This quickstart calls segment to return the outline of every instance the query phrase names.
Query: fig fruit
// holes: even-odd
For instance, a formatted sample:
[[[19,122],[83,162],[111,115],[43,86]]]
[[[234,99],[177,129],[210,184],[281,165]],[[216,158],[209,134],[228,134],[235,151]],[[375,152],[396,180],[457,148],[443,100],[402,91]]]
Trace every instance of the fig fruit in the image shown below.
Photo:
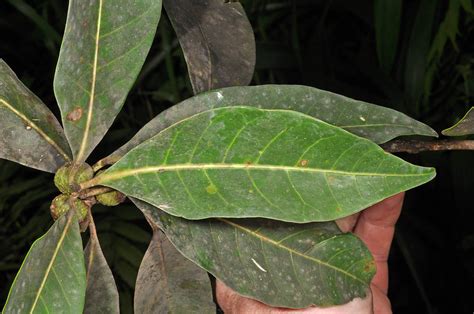
[[[63,193],[68,194],[79,191],[80,187],[80,184],[93,178],[94,174],[93,170],[88,164],[85,163],[81,164],[67,164],[60,168],[56,173],[54,178],[54,182],[57,188]]]
[[[62,194],[54,198],[50,206],[50,211],[52,216],[55,221],[61,216],[66,213],[71,209],[75,209],[79,222],[82,222],[86,218],[88,210],[90,209],[90,205],[82,200],[75,198],[65,194]]]
[[[123,202],[126,198],[125,195],[117,191],[112,191],[110,192],[104,193],[96,196],[96,200],[101,204],[107,206],[116,206]]]

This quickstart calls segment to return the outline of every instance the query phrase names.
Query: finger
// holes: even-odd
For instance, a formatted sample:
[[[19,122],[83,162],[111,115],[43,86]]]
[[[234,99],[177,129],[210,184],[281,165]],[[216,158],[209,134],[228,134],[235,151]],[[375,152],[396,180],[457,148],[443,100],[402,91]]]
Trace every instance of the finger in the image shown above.
[[[388,286],[388,272],[387,261],[390,248],[394,233],[396,222],[400,215],[404,197],[404,193],[400,193],[370,207],[361,213],[354,230],[355,234],[363,240],[374,257],[377,268],[377,272],[373,280],[374,284],[386,293]]]
[[[357,298],[346,304],[328,308],[317,308],[313,307],[304,309],[295,309],[275,308],[264,304],[258,301],[241,296],[226,286],[218,280],[216,283],[216,292],[217,300],[222,310],[227,314],[282,314],[286,313],[295,314],[350,314],[354,313],[361,314],[368,314],[372,313],[372,294],[369,290],[367,297],[363,299]]]
[[[392,313],[390,300],[388,298],[384,292],[377,287],[373,285],[372,284],[373,305],[373,312],[376,314],[390,314]]]
[[[336,220],[336,223],[341,231],[344,232],[351,232],[353,231],[359,217],[360,213],[357,213],[352,215]]]

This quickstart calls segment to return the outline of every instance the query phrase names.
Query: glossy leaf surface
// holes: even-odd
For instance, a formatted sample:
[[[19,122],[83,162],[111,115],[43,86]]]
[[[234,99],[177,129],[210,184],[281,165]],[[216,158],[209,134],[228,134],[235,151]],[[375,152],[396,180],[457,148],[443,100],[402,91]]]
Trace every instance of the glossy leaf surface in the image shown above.
[[[151,314],[152,313],[216,313],[216,307],[213,301],[212,290],[208,274],[190,261],[180,254],[161,231],[155,230],[151,242],[140,266],[135,287],[134,308],[135,313]]]
[[[108,186],[156,206],[171,214],[190,219],[200,219],[212,217],[262,217],[295,222],[325,221],[332,220],[355,213],[387,197],[431,180],[435,174],[434,169],[414,166],[392,155],[386,153],[376,144],[306,115],[289,110],[266,110],[249,107],[226,107],[207,111],[188,118],[168,128],[131,151],[103,174],[89,183]]]
[[[303,308],[311,305],[328,306],[346,303],[356,297],[365,297],[368,286],[375,272],[375,266],[369,252],[361,241],[353,235],[341,233],[334,222],[302,224],[294,224],[261,219],[213,219],[192,221],[169,215],[155,207],[134,199],[135,204],[143,211],[148,218],[161,227],[174,245],[187,257],[214,275],[240,294],[256,299],[273,306],[296,308]]]
[[[152,42],[161,12],[161,0],[140,0],[136,1],[122,0],[107,1],[103,0],[88,0],[84,1],[70,0],[67,21],[54,82],[54,89],[61,111],[62,119],[66,134],[76,160],[84,161],[102,138],[120,110],[143,64]]]
[[[84,252],[87,274],[87,284],[85,304],[84,313],[89,313],[92,314],[99,313],[109,314],[120,313],[119,304],[119,294],[114,279],[113,275],[108,265],[99,243],[95,227],[89,224],[90,231],[90,238]]]
[[[175,30],[184,53],[193,90],[195,94],[213,89],[230,86],[245,85],[249,84],[253,75],[256,57],[256,51],[253,30],[241,4],[237,2],[227,2],[220,0],[164,0],[163,4]]]
[[[442,134],[448,136],[454,136],[473,135],[474,133],[474,107],[472,107],[461,120],[451,127],[442,131]]]
[[[213,91],[196,96],[182,102],[161,113],[146,125],[126,144],[111,155],[109,159],[118,159],[131,149],[139,144],[155,135],[163,129],[192,115],[214,108],[233,106],[252,106],[267,109],[287,109],[301,112],[345,129],[350,132],[369,139],[377,143],[383,143],[399,136],[410,135],[438,136],[436,132],[428,126],[409,117],[404,114],[391,109],[355,100],[329,92],[306,86],[290,85],[261,85],[263,86],[240,87],[231,87]]]
[[[65,163],[70,160],[70,151],[61,126],[53,114],[17,77],[4,61],[0,59],[0,158],[11,160],[30,167],[50,172],[54,172]]]
[[[5,306],[2,313],[82,313],[86,287],[86,277],[83,252],[82,241],[76,216],[73,210],[58,219],[46,234],[34,242],[23,263],[14,281]]]

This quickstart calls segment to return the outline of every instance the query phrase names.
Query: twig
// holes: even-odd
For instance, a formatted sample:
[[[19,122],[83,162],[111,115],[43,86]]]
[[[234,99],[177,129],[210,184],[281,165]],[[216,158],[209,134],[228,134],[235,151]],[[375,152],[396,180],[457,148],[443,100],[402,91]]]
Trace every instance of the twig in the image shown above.
[[[98,161],[97,163],[92,166],[94,172],[96,172],[101,169],[105,166],[111,165],[118,161],[120,158],[120,157],[112,155]]]
[[[84,199],[90,198],[90,197],[106,193],[112,191],[113,191],[113,189],[106,187],[100,187],[96,188],[93,188],[86,190],[80,192],[79,197],[79,198]]]
[[[391,153],[404,152],[414,154],[424,151],[438,151],[461,150],[474,150],[474,140],[394,140],[387,143],[380,145],[384,150]]]
[[[89,224],[89,228],[91,235],[91,239],[93,235],[94,238],[97,238],[97,233],[95,225],[92,214],[91,210],[89,210],[88,213]]]

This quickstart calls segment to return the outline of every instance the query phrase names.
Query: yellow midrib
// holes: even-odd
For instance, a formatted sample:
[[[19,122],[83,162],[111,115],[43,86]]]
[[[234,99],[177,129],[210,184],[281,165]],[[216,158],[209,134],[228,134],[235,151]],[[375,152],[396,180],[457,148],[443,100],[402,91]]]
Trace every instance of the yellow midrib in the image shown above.
[[[68,230],[71,225],[72,219],[73,218],[75,213],[70,211],[67,215],[67,220],[64,228],[60,238],[57,244],[47,268],[45,274],[38,290],[31,308],[30,313],[31,314],[34,312],[42,291],[45,285],[46,281],[49,276],[49,274],[54,263]]]
[[[243,231],[253,236],[258,238],[262,241],[267,242],[283,250],[285,250],[292,254],[305,258],[332,269],[350,277],[357,281],[362,282],[365,286],[367,283],[358,278],[354,275],[342,269],[327,263],[321,260],[294,250],[294,249],[288,247],[263,235],[249,229],[240,225],[223,218],[215,218],[221,221]]]
[[[36,124],[25,115],[17,110],[5,100],[1,98],[0,99],[0,103],[2,104],[16,115],[21,119],[26,122],[28,126],[29,126],[34,130],[42,137],[52,146],[54,147],[56,151],[61,154],[66,161],[70,161],[69,157],[63,149],[52,139]]]
[[[97,73],[99,46],[100,37],[101,21],[102,14],[103,0],[99,0],[98,16],[97,23],[97,27],[95,39],[95,44],[94,59],[92,71],[91,88],[86,122],[83,136],[80,148],[77,154],[77,162],[81,162],[84,159],[88,141],[91,123],[93,113],[93,109],[95,98],[95,92]]]
[[[328,169],[310,168],[290,166],[272,165],[265,165],[257,164],[253,165],[243,164],[235,164],[214,163],[210,164],[186,164],[164,165],[125,170],[113,172],[109,174],[105,173],[81,186],[83,188],[87,188],[92,186],[98,184],[140,174],[148,173],[186,170],[227,169],[261,170],[276,171],[274,170],[284,171],[288,171],[316,173],[328,173],[352,176],[373,176],[396,177],[414,177],[431,175],[431,173],[407,174],[374,173],[368,172],[353,172]]]

